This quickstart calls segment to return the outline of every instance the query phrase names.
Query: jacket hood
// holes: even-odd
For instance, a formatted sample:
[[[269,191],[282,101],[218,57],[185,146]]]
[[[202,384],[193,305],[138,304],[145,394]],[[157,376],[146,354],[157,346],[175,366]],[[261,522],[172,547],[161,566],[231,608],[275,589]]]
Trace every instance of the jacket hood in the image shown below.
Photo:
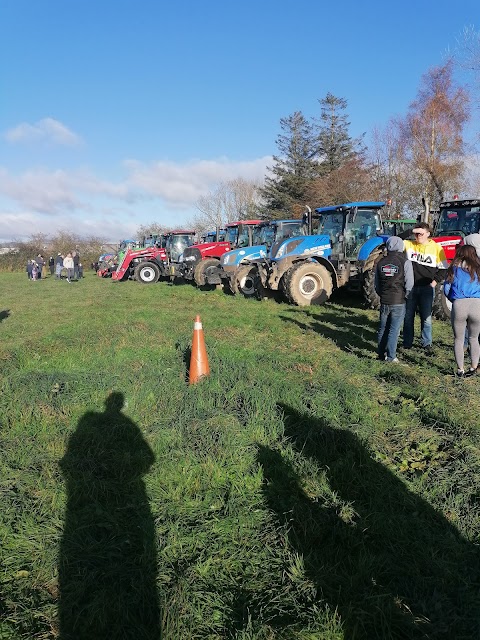
[[[464,238],[464,243],[465,245],[469,245],[474,247],[476,251],[478,256],[480,257],[480,235],[479,233],[475,233],[469,235]]]
[[[397,236],[393,236],[387,239],[386,246],[388,252],[403,252],[404,250],[404,243],[402,239]]]

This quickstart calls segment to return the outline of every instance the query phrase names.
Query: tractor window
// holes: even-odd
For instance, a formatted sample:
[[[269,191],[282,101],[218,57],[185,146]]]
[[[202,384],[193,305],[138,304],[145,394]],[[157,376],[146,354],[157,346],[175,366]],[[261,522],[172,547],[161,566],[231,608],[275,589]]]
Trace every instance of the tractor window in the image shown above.
[[[473,233],[478,233],[480,230],[480,207],[461,207],[449,209],[442,209],[440,215],[435,233],[436,236],[449,235],[450,233],[459,231],[466,235]]]
[[[275,241],[279,241],[291,237],[300,236],[305,235],[305,229],[301,219],[296,221],[281,223],[277,228],[275,239]]]
[[[178,261],[179,256],[181,255],[186,248],[192,246],[194,243],[194,236],[189,234],[176,234],[169,237],[167,243],[167,250],[169,251],[170,257],[172,261]]]
[[[268,248],[272,245],[275,239],[275,227],[272,225],[263,225],[263,226],[255,228],[253,236],[253,245],[266,245]]]
[[[248,231],[248,226],[243,225],[239,225],[238,230],[238,238],[237,245],[239,248],[244,247],[248,247],[250,243]]]
[[[237,244],[238,233],[238,229],[237,225],[232,227],[228,227],[226,231],[226,239],[231,245],[236,246]]]
[[[324,234],[329,235],[333,254],[338,253],[335,249],[339,242],[339,238],[343,234],[344,220],[343,214],[339,213],[327,213],[323,214],[320,214],[318,226],[315,230],[315,234]]]
[[[380,216],[378,211],[358,209],[354,218],[351,222],[347,214],[347,222],[345,232],[345,253],[347,257],[356,257],[361,246],[369,239],[376,236],[378,231],[382,228]]]

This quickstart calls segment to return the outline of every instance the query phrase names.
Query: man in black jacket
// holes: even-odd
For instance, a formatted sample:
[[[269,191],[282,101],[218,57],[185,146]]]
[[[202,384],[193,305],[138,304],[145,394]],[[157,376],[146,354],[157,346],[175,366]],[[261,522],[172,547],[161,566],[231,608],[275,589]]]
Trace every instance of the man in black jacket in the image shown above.
[[[380,298],[381,305],[380,310],[380,321],[378,333],[378,359],[396,363],[397,361],[396,352],[399,334],[405,316],[406,300],[414,285],[414,277],[412,264],[406,257],[404,251],[404,243],[402,239],[396,236],[392,236],[386,241],[387,255],[380,259],[376,265],[375,278],[375,289]]]

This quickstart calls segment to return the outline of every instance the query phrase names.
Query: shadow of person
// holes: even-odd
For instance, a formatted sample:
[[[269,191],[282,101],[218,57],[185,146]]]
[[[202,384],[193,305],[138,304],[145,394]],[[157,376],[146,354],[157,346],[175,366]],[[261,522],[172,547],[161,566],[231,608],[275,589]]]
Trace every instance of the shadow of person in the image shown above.
[[[10,310],[4,310],[0,311],[0,322],[6,319],[10,316]]]
[[[121,412],[124,400],[123,393],[114,392],[107,396],[104,413],[88,412],[80,419],[76,430],[70,437],[65,455],[59,463],[66,481],[67,501],[64,530],[59,553],[59,588],[60,592],[59,619],[61,640],[157,640],[161,637],[159,601],[156,586],[157,571],[154,526],[142,477],[154,463],[154,455],[135,424]]]
[[[277,450],[262,446],[258,449],[258,460],[264,475],[263,491],[267,503],[275,514],[279,525],[288,527],[289,544],[303,559],[306,576],[316,586],[317,601],[326,603],[341,616],[345,640],[480,638],[479,554],[477,548],[460,535],[458,530],[384,466],[373,459],[371,453],[350,430],[333,428],[324,422],[299,413],[287,406],[280,406],[284,413],[285,432],[295,450],[323,471],[325,483],[322,495],[309,496],[293,467]]]

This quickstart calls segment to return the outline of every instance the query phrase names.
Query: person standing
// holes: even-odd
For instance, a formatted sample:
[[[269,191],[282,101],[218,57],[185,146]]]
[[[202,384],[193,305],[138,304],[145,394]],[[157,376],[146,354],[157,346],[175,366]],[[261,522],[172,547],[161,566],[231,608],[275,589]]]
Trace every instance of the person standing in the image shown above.
[[[480,261],[474,246],[470,245],[457,246],[456,256],[448,269],[443,291],[452,304],[451,321],[454,334],[454,354],[457,366],[457,376],[461,377],[475,375],[479,364],[480,356],[480,346],[479,342],[480,328]],[[468,331],[468,339],[470,348],[471,366],[467,373],[464,369],[464,339],[466,327]]]
[[[431,231],[430,227],[427,223],[421,222],[413,230],[415,241],[408,240],[404,241],[406,256],[412,263],[414,276],[414,285],[411,293],[407,300],[403,334],[403,349],[412,349],[414,336],[414,321],[416,312],[418,307],[421,323],[421,344],[427,354],[433,354],[432,339],[432,310],[436,284],[444,278],[445,271],[448,265],[444,251],[441,245],[430,239]]]
[[[400,330],[405,316],[406,302],[414,284],[414,279],[412,263],[407,258],[404,252],[404,242],[400,237],[394,236],[388,239],[386,245],[388,254],[378,261],[375,272],[375,289],[380,298],[380,318],[378,334],[378,360],[397,363],[396,351]]]
[[[36,260],[35,260],[37,267],[37,278],[40,279],[42,278],[44,261],[41,255],[42,254],[38,254]]]
[[[74,264],[74,279],[77,280],[79,279],[79,256],[77,251],[72,251],[72,256]]]
[[[27,260],[26,269],[27,275],[29,280],[32,280],[33,262],[31,259]]]
[[[63,267],[63,257],[61,253],[58,253],[58,254],[55,260],[55,278],[59,280],[61,279],[61,274]]]
[[[53,275],[55,270],[55,259],[52,257],[54,256],[50,256],[48,263],[50,272],[50,275]]]
[[[71,253],[69,252],[63,261],[63,266],[67,271],[67,282],[71,282],[73,278],[74,274],[74,263],[73,258]]]

